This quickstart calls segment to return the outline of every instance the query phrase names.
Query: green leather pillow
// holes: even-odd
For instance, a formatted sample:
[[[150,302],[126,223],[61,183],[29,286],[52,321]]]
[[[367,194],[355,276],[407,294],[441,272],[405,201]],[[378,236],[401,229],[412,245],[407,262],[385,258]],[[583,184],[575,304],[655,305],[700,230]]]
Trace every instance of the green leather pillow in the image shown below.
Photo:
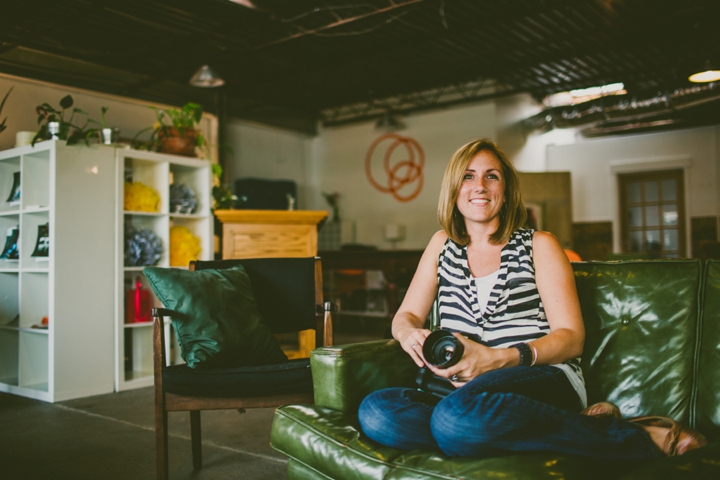
[[[153,290],[165,307],[176,312],[172,319],[181,350],[181,356],[190,368],[204,367],[219,368],[264,365],[284,362],[288,359],[267,326],[263,324],[253,293],[249,277],[241,265],[226,269],[209,269],[194,271],[172,268],[147,267],[143,270]]]

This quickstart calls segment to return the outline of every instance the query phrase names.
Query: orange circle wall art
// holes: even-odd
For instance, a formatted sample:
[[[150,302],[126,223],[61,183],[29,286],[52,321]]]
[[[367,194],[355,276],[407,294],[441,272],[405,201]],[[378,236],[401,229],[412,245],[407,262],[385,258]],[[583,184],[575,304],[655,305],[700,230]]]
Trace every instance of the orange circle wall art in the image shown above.
[[[423,186],[423,171],[425,160],[423,149],[416,140],[393,133],[389,133],[380,136],[372,143],[366,155],[365,164],[366,176],[373,187],[384,193],[390,193],[398,202],[408,202],[417,197]],[[386,176],[384,185],[377,181],[373,175],[373,160],[382,156],[383,160],[383,170]]]

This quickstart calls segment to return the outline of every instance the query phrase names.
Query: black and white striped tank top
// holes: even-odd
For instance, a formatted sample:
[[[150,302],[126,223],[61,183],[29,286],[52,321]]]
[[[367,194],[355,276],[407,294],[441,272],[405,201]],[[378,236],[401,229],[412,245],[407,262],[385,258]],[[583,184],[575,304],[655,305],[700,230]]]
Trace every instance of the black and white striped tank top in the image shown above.
[[[534,230],[518,229],[501,251],[501,263],[496,283],[491,291],[487,305],[483,311],[479,308],[475,282],[468,265],[467,248],[448,239],[441,250],[438,260],[438,310],[441,328],[460,333],[490,348],[505,348],[517,343],[532,341],[551,332],[536,284],[533,258],[532,241]],[[554,366],[563,369],[585,404],[586,396],[578,358]]]

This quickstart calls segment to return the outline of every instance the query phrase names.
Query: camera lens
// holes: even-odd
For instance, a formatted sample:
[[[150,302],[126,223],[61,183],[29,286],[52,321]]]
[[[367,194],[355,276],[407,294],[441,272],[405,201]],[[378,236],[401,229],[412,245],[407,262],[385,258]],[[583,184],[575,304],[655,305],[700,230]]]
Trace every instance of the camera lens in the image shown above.
[[[429,335],[425,340],[423,347],[423,354],[427,362],[440,368],[447,368],[457,363],[461,358],[464,352],[463,344],[450,332],[443,330],[436,330]]]

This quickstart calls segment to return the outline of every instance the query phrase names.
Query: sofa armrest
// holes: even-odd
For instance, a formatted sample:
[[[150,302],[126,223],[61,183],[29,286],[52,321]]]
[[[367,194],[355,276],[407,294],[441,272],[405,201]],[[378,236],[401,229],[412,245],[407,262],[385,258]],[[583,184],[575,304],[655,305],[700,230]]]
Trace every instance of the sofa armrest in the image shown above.
[[[396,386],[414,387],[418,368],[396,340],[382,340],[370,342],[318,348],[311,352],[311,366],[313,379],[315,404],[346,413],[356,413],[360,403],[366,395],[378,389]]]

